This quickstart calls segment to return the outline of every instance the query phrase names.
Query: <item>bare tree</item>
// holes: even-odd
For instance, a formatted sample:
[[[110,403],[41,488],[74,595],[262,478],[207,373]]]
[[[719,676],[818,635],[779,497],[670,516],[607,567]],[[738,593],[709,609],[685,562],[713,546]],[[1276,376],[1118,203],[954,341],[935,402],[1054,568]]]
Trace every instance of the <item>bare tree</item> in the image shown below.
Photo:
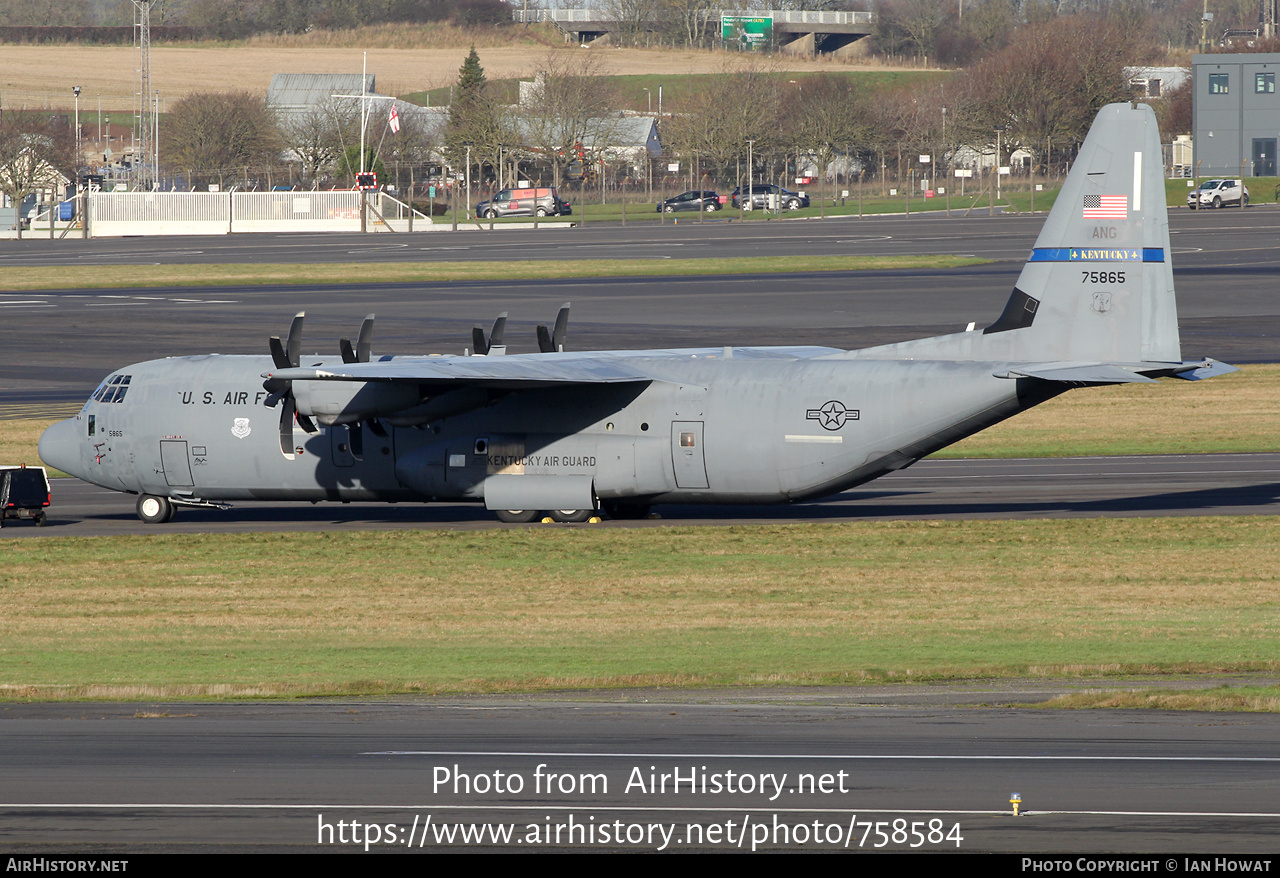
[[[301,176],[305,184],[314,185],[334,171],[334,166],[347,142],[359,142],[359,125],[358,110],[349,105],[342,106],[336,101],[330,100],[303,110],[282,115],[279,124],[284,145],[296,156],[301,166]]]
[[[556,51],[548,55],[519,109],[519,136],[524,146],[532,150],[552,166],[554,185],[559,186],[570,163],[576,160],[579,152],[604,152],[618,126],[617,103],[601,71],[601,63],[598,54]]]
[[[659,18],[660,0],[602,0],[600,10],[603,16],[614,24],[613,36],[620,45],[636,45],[654,29]]]
[[[277,120],[261,96],[242,93],[194,93],[176,102],[161,129],[161,155],[172,168],[188,174],[192,184],[216,181],[222,186],[228,177],[246,176],[253,171],[269,174],[278,161],[282,146]]]
[[[1148,63],[1155,50],[1137,34],[1105,16],[1071,15],[1020,29],[1006,48],[983,61],[968,76],[968,89],[976,109],[974,139],[985,144],[999,127],[1004,133],[1001,142],[1011,150],[1021,147],[1040,157],[1049,142],[1061,148],[1078,146],[1101,106],[1128,97],[1122,74],[1123,65]]]
[[[863,157],[873,136],[874,126],[866,89],[853,79],[845,76],[817,75],[795,81],[795,93],[784,116],[783,130],[788,133],[789,148],[798,156],[810,156],[823,177],[839,155]]]
[[[660,25],[665,25],[675,38],[690,46],[702,47],[706,44],[709,30],[709,24],[719,13],[719,5],[716,0],[658,0],[658,16]]]
[[[681,155],[698,158],[725,179],[734,179],[739,169],[752,176],[755,169],[746,167],[746,158],[750,154],[758,166],[766,156],[787,148],[791,140],[784,138],[779,77],[773,75],[761,64],[753,61],[745,68],[708,78],[705,86],[689,96],[676,107],[676,115],[663,123],[663,142]]]
[[[60,119],[42,118],[10,111],[0,115],[0,192],[20,211],[23,200],[29,194],[45,189],[56,191],[64,176],[69,179],[74,176],[74,138],[70,126]],[[19,217],[18,233],[21,238],[21,222]]]

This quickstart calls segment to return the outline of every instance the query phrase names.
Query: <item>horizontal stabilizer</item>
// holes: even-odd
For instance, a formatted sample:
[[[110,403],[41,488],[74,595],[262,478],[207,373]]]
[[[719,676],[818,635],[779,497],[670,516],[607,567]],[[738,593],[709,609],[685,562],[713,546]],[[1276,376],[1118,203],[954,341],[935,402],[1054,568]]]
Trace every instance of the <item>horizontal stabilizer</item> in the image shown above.
[[[1117,365],[1104,363],[1050,363],[1042,365],[1021,366],[1003,373],[998,373],[995,377],[1010,378],[1022,377],[1074,384],[1155,383],[1153,379]]]
[[[996,378],[1029,378],[1080,385],[1091,384],[1150,383],[1159,377],[1175,377],[1187,380],[1200,380],[1239,371],[1236,367],[1207,358],[1199,361],[1185,361],[1178,363],[1156,362],[1119,363],[1060,362],[1040,364],[1021,364],[1004,372],[994,373]]]
[[[1175,377],[1187,380],[1201,380],[1239,371],[1237,367],[1208,358],[1195,363],[1184,363],[1184,366],[1193,367],[1179,370],[1175,372]]]

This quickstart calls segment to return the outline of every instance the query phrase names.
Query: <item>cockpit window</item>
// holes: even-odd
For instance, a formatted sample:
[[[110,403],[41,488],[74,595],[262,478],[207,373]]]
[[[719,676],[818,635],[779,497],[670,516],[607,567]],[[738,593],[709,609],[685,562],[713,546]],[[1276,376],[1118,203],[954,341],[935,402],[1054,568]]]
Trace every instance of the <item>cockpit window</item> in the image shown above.
[[[117,374],[107,378],[94,393],[90,399],[104,403],[115,403],[122,402],[124,398],[131,380],[131,376]]]

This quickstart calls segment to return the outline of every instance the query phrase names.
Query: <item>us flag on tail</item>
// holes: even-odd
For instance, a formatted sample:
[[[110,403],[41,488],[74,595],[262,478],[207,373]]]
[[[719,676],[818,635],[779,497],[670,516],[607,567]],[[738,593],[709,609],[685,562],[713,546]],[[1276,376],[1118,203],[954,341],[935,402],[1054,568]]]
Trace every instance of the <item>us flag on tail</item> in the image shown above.
[[[1128,198],[1124,195],[1083,195],[1083,219],[1127,219],[1127,212]]]

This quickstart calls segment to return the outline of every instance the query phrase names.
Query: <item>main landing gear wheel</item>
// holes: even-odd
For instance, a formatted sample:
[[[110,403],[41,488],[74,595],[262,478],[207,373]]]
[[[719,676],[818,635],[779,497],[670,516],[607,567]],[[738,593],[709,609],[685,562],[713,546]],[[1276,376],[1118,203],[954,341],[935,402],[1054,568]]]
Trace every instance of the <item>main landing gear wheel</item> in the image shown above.
[[[550,510],[549,515],[553,521],[560,523],[575,523],[586,522],[595,514],[594,510],[588,509],[577,510],[567,509],[561,510]]]
[[[142,495],[137,502],[136,509],[138,517],[144,522],[150,524],[156,524],[165,523],[172,519],[174,512],[174,506],[171,501],[166,498],[150,495]]]
[[[539,510],[495,510],[495,514],[499,521],[506,523],[529,523],[540,519],[542,514]]]

